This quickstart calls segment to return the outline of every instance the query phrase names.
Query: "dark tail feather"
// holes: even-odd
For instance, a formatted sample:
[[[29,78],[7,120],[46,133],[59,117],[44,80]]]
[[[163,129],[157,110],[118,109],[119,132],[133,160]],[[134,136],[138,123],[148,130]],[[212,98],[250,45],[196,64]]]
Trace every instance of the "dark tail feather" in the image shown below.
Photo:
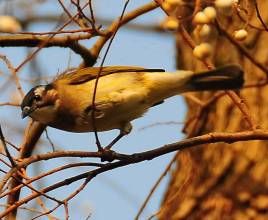
[[[215,90],[221,90],[238,89],[242,87],[244,82],[244,78],[243,77],[244,73],[241,67],[237,65],[231,64],[232,65],[227,65],[213,70],[199,73],[193,75],[189,81],[189,90],[192,91]]]

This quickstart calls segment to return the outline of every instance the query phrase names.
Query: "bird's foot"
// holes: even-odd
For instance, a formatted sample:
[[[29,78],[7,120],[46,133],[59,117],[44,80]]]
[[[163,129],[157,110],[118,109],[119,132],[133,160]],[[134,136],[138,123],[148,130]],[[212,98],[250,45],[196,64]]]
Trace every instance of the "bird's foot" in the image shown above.
[[[102,148],[102,150],[98,152],[102,153],[101,154],[101,162],[106,162],[104,161],[111,162],[115,160],[122,160],[129,159],[129,155],[118,153],[110,149]]]
[[[101,162],[105,162],[106,161],[111,162],[115,160],[116,158],[117,160],[117,153],[114,151],[109,149],[103,148],[99,151],[101,154]]]
[[[118,142],[121,138],[125,136],[131,132],[132,126],[130,123],[125,123],[127,124],[123,124],[122,129],[121,127],[119,135],[112,140],[110,144],[105,147],[104,149],[109,150],[113,147],[114,144]]]

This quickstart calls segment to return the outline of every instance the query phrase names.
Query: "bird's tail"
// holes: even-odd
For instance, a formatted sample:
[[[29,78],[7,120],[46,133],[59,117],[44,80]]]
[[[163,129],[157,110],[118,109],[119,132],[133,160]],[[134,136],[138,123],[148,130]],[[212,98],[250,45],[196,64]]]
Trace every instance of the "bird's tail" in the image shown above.
[[[243,71],[241,67],[237,65],[231,64],[232,65],[227,65],[213,70],[202,72],[194,74],[191,75],[185,86],[186,91],[194,91],[215,90],[221,90],[238,89],[242,87],[244,82],[244,80],[243,75],[244,75]]]
[[[165,72],[153,73],[146,73],[147,81],[147,86],[150,87],[150,95],[148,95],[148,102],[153,104],[175,95],[186,92],[200,91],[221,90],[238,89],[242,87],[244,82],[243,74],[244,75],[242,68],[240,66],[232,64],[217,68],[213,70],[202,72],[197,73],[190,71],[179,70],[174,73]]]

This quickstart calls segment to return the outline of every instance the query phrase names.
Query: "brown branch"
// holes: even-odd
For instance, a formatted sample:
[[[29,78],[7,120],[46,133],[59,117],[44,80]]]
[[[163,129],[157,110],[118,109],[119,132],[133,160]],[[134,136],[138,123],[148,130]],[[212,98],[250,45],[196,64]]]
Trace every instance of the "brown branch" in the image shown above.
[[[37,122],[34,122],[32,128],[31,126],[28,131],[28,129],[26,129],[27,134],[21,148],[20,157],[22,159],[30,155],[32,155],[31,154],[36,143],[44,130],[46,126],[41,124]],[[18,72],[21,67],[35,56],[44,46],[49,43],[51,39],[53,39],[54,35],[51,35],[51,36],[44,40],[38,44],[38,49],[37,49],[32,53],[16,68],[16,72]],[[73,50],[77,53],[79,53],[81,49],[81,54],[85,61],[85,64],[88,60],[92,60],[91,55],[89,51],[85,52],[85,48],[77,43],[72,43],[74,44],[71,44]],[[17,190],[14,194],[10,194],[7,199],[7,205],[16,203],[16,201],[18,201],[20,194],[20,190]],[[14,188],[20,184],[20,181],[18,181],[14,177],[10,182],[9,184],[10,188]],[[15,208],[8,214],[7,219],[12,219],[16,218],[17,212],[17,208]],[[65,27],[74,19],[76,15],[75,15],[60,28],[59,31],[63,29]],[[15,176],[21,181],[21,177],[18,175]],[[6,181],[3,181],[1,185],[5,185]],[[86,3],[83,8],[87,6],[87,3]]]
[[[268,76],[268,68],[260,62],[255,59],[248,51],[247,49],[240,44],[226,31],[224,29],[217,20],[215,23],[217,28],[219,32],[223,34],[236,48],[257,67],[261,70]]]
[[[105,156],[100,152],[94,152],[74,151],[59,151],[47,153],[46,154],[36,155],[29,157],[31,153],[26,150],[25,151],[25,157],[19,157],[24,160],[21,161],[23,162],[18,163],[16,167],[11,169],[5,176],[0,183],[0,191],[1,193],[7,181],[21,168],[27,167],[27,166],[31,164],[39,161],[46,160],[63,157],[70,157],[91,158],[101,158]],[[113,156],[113,160],[118,159],[122,160],[125,156],[126,155],[119,154],[114,152]],[[20,184],[17,184],[17,185],[10,188],[12,189],[18,186]],[[22,150],[23,152],[23,147]]]
[[[69,47],[69,44],[71,44],[80,40],[90,39],[91,38],[97,36],[95,33],[92,33],[88,32],[90,33],[76,34],[68,34],[64,36],[52,36],[54,37],[46,36],[40,36],[31,34],[13,35],[4,35],[0,36],[0,46],[3,47],[38,47],[41,43],[46,42],[46,44],[42,47],[51,47],[55,46],[62,47]]]
[[[38,213],[42,214],[42,211],[40,211],[36,209],[24,207],[20,206],[22,207],[17,207],[21,210],[25,210],[29,211],[33,213],[37,213],[40,214]],[[7,205],[5,204],[0,204],[0,207],[5,207],[6,209]],[[53,220],[60,220],[60,219],[53,216]]]
[[[93,8],[92,1],[93,0],[89,0],[89,7],[91,22],[92,27],[93,29],[97,28],[95,27],[96,23],[96,21]]]
[[[68,203],[69,202],[65,201],[64,205],[65,213],[65,217],[66,215],[65,220],[69,220],[69,212]]]
[[[49,210],[45,212],[40,214],[40,215],[36,216],[30,220],[33,220],[38,219],[43,216],[48,215],[55,211],[57,208],[61,206],[61,204],[57,204],[55,208],[54,206],[54,208]]]
[[[260,140],[268,140],[268,131],[261,129],[257,129],[252,131],[237,132],[233,133],[223,132],[218,132],[210,133],[203,135],[187,139],[160,147],[157,148],[153,147],[154,150],[151,150],[140,153],[135,153],[131,155],[121,154],[114,152],[113,156],[113,160],[127,161],[131,160],[140,162],[144,160],[148,160],[165,154],[184,149],[194,147],[198,145],[222,142],[231,144],[231,143],[239,141]],[[29,166],[29,165],[40,161],[53,159],[63,157],[69,157],[92,158],[98,158],[102,159],[105,153],[101,152],[96,152],[74,151],[59,151],[55,152],[51,152],[44,154],[34,155],[30,157],[26,158],[21,162],[17,163],[17,167],[7,173],[11,176],[17,169]]]
[[[83,61],[86,67],[87,66],[92,66],[92,59],[93,61],[92,55],[88,49],[82,45],[80,44],[76,41],[73,42],[69,45],[70,49],[71,49],[76,53],[80,55],[83,59]]]
[[[43,211],[44,212],[48,212],[49,210],[46,206],[45,204],[41,198],[42,197],[39,197],[36,199],[38,204],[41,208]],[[46,214],[47,219],[50,220],[55,220],[55,217],[49,214]]]
[[[258,5],[257,0],[252,1],[254,2],[254,5],[256,10],[257,16],[261,23],[263,27],[266,31],[268,31],[268,27],[267,26],[262,18],[261,14],[260,13]]]
[[[77,18],[76,17],[78,16],[73,17],[69,11],[65,6],[63,2],[61,1],[63,0],[58,0],[58,1],[62,8],[65,13],[66,13],[69,18],[70,19],[74,21],[78,26],[80,26],[78,20],[77,22]]]
[[[105,36],[101,36],[95,44],[90,50],[93,57],[95,57],[95,61],[97,58],[101,50],[105,44],[109,39],[117,28],[118,28],[125,24],[141,15],[146,13],[159,7],[159,5],[158,4],[154,2],[151,2],[138,8],[124,15],[119,24],[117,20],[112,23],[107,30],[107,34]]]
[[[268,140],[268,131],[258,129],[253,131],[248,131],[233,133],[218,132],[212,133],[207,134],[192,138],[186,139],[182,141],[171,144],[168,144],[158,148],[140,153],[136,153],[131,155],[125,155],[124,158],[119,161],[107,163],[100,168],[74,176],[70,178],[64,180],[40,190],[40,192],[45,193],[52,191],[60,187],[65,186],[82,179],[86,179],[89,181],[97,175],[117,168],[126,166],[131,164],[138,163],[143,161],[150,160],[168,153],[204,144],[208,144],[212,143],[223,142],[229,144],[240,141],[261,140]],[[21,205],[28,202],[33,199],[39,196],[39,193],[32,193],[32,194],[20,200],[15,203],[9,203],[10,205],[4,212],[0,213],[0,218],[5,216],[17,209]],[[17,164],[17,168],[29,165],[33,162],[42,160],[37,158],[33,159],[30,159],[38,156],[34,156],[30,158],[22,162]],[[101,158],[102,156],[100,152],[90,152],[94,155]],[[45,158],[44,155],[39,155],[40,158],[47,159],[48,155],[47,153]],[[54,154],[58,152],[54,152],[49,154]],[[86,153],[91,153],[89,152],[83,152]]]
[[[259,127],[258,126],[253,119],[253,118],[248,108],[245,104],[244,102],[235,92],[231,91],[225,91],[227,95],[231,98],[234,103],[239,109],[244,116],[251,129],[255,129]],[[181,24],[179,29],[182,36],[185,41],[186,41],[190,48],[194,49],[195,47],[195,43],[192,39],[190,35],[186,30],[183,25],[182,26]],[[213,69],[214,67],[214,65],[207,59],[203,59],[205,60],[201,60],[208,69]],[[226,36],[228,39],[233,41],[236,42],[231,36]],[[217,25],[220,32],[220,27],[218,23],[216,21],[216,27]],[[226,31],[225,33],[228,35],[229,35]],[[239,43],[238,46],[240,46]]]
[[[8,58],[4,55],[1,55],[0,53],[0,59],[2,59],[6,64],[14,79],[17,89],[20,94],[21,97],[24,97],[24,91],[23,93],[22,89],[19,79],[17,75],[17,71],[16,70],[11,63]]]
[[[54,36],[63,34],[67,34],[82,33],[94,33],[94,29],[93,31],[92,28],[81,28],[79,29],[67,30],[55,31],[39,32],[29,32],[31,31],[25,32],[16,32],[16,35],[41,35],[39,36],[46,35],[54,35]],[[8,34],[13,34],[11,33],[10,33]]]
[[[46,126],[41,124],[37,122],[32,122],[34,123],[29,123],[28,127],[25,131],[24,139],[23,143],[21,147],[19,158],[22,159],[27,157],[30,156],[35,146]],[[14,193],[9,195],[7,199],[7,205],[15,204],[18,200],[20,195],[20,190],[19,190]],[[12,178],[9,184],[9,186],[11,189],[15,187],[20,184],[22,179],[20,175],[16,174],[14,174],[14,178]],[[6,217],[7,220],[11,220],[16,219],[17,209],[17,207],[10,212],[9,213]],[[1,189],[0,191],[2,191],[3,187],[6,183],[7,179],[1,182]]]
[[[0,160],[2,164],[3,166],[3,164],[7,166],[8,168],[12,168],[12,167],[9,163],[4,160],[5,159],[0,158]],[[8,173],[6,172],[5,171],[1,169],[1,172]],[[1,155],[7,156],[5,155],[1,153]]]
[[[250,128],[254,130],[260,128],[259,125],[256,124],[255,121],[252,116],[247,105],[245,104],[244,100],[240,97],[233,91],[226,91],[227,94],[232,100],[235,104],[240,110],[244,116],[247,122],[250,126]]]
[[[155,2],[151,2],[125,15],[118,25],[118,21],[114,21],[108,29],[105,35],[100,37],[94,46],[89,50],[85,47],[77,43],[78,40],[89,39],[94,36],[100,35],[101,33],[94,31],[92,33],[80,34],[73,34],[65,36],[59,37],[55,37],[56,32],[51,36],[37,36],[29,34],[30,35],[8,35],[0,36],[0,46],[6,47],[19,46],[35,47],[39,47],[36,51],[31,54],[25,61],[16,68],[18,70],[41,49],[39,48],[56,46],[61,47],[68,47],[72,49],[75,53],[80,54],[84,61],[84,66],[90,66],[94,65],[102,48],[112,35],[119,24],[119,28],[120,27],[130,21],[141,15],[158,7],[159,6]],[[75,19],[78,14],[76,14],[58,30],[59,32],[73,20]],[[82,9],[86,7],[87,3]]]
[[[55,36],[54,35],[50,35],[52,36],[49,36],[47,40],[42,42],[35,51],[34,51],[19,65],[18,66],[16,69],[16,71],[18,71],[38,53],[50,40],[51,39]],[[74,20],[78,14],[75,15],[71,18],[64,24],[57,30],[60,31],[62,30]],[[82,8],[85,8],[88,4],[87,2]],[[89,50],[88,52],[88,56],[91,57],[90,52]]]
[[[58,203],[62,203],[61,201],[55,198],[45,194],[45,193],[42,192],[36,189],[29,184],[27,184],[22,181],[17,179],[17,181],[21,182],[21,184],[25,186],[26,187],[27,187],[34,192],[39,194],[40,195],[41,195],[49,199]]]
[[[152,24],[140,23],[128,23],[123,27],[130,29],[139,31],[148,32],[160,33],[170,35],[171,33],[166,31],[156,22]],[[87,32],[92,30],[92,28],[79,28],[81,29],[69,30],[56,31],[46,32],[16,32],[16,34],[24,34],[41,35],[56,34],[54,35],[82,32]],[[57,21],[58,16],[56,15],[44,15],[46,16],[30,17],[25,19],[27,20],[22,20],[21,23],[40,22],[53,22]],[[113,21],[111,19],[102,17],[96,17],[95,20],[97,20],[99,25],[100,24],[106,26],[110,25]],[[101,30],[97,30],[100,35],[104,35],[105,34],[99,31]]]
[[[0,126],[0,138],[5,151],[6,155],[10,162],[12,166],[12,167],[16,167],[16,164],[9,151],[6,144],[5,138],[2,131],[1,124]]]
[[[63,170],[68,169],[75,167],[80,167],[85,166],[89,167],[90,166],[102,167],[103,165],[103,164],[87,162],[83,162],[85,163],[74,163],[65,165],[54,169],[44,173],[40,174],[39,175],[29,179],[26,182],[25,180],[25,184],[29,184],[38,180],[49,175],[51,175],[55,173]],[[14,188],[10,189],[10,191],[2,193],[0,196],[0,199],[20,189],[25,185],[21,184]]]
[[[40,47],[40,44],[44,44],[43,47],[61,47],[68,48],[72,49],[75,53],[79,54],[83,59],[86,64],[88,62],[87,61],[92,59],[92,57],[87,48],[77,42],[80,40],[90,39],[98,34],[94,33],[85,33],[83,34],[71,34],[63,36],[56,36],[52,37],[46,36],[38,36],[29,34],[21,35],[11,35],[5,36],[7,35],[0,36],[0,46],[5,47]]]
[[[85,15],[81,7],[80,8],[80,4],[79,0],[77,2],[72,0],[71,1],[71,2],[77,9],[77,11],[79,18],[78,22],[81,28],[82,27],[87,26],[89,25],[85,24],[85,22],[79,22],[80,21],[79,20],[83,20],[84,19],[89,22],[93,30],[94,29],[95,31],[95,20],[92,20]],[[88,2],[88,3],[91,10],[90,4],[91,6],[91,1]],[[91,14],[91,18],[92,16],[94,14]],[[92,12],[94,11],[89,10]]]
[[[37,122],[35,122],[31,128],[26,130],[28,135],[25,135],[25,139],[23,144],[22,145],[21,149],[20,156],[21,159],[31,155],[32,152],[35,145],[45,128],[45,126]],[[49,44],[51,39],[53,39],[54,35],[52,35],[40,42],[36,42],[36,43],[39,48],[32,53],[16,68],[16,72],[26,63],[35,56],[39,50]],[[70,45],[75,52],[78,53],[81,51],[81,55],[84,59],[86,64],[87,60],[91,60],[91,55],[89,51],[85,51],[87,50],[82,46],[77,43],[71,43]],[[13,194],[8,195],[7,204],[13,204],[17,201],[18,201],[20,193],[20,190],[18,190]],[[9,186],[11,187],[9,188],[14,188],[20,184],[20,181],[18,181],[14,177],[10,182]],[[12,219],[16,218],[17,210],[18,209],[14,209],[7,217],[7,219]],[[76,15],[75,15],[60,28],[59,31],[63,29],[65,27],[74,19],[75,19]],[[3,186],[7,183],[4,181],[2,181],[1,185]],[[18,175],[15,176],[21,181],[21,177]],[[70,38],[65,41],[70,42]],[[83,7],[83,8],[87,6],[87,4]],[[72,38],[73,40],[73,35]]]
[[[0,103],[0,106],[7,106],[20,107],[20,104],[19,103],[9,102],[2,102],[4,103]]]
[[[170,169],[177,158],[177,155],[175,155],[169,163],[162,174],[160,176],[155,183],[147,196],[140,208],[136,216],[135,215],[135,220],[139,220],[141,214],[145,208],[153,194],[161,182],[168,173],[170,170]]]
[[[240,10],[241,10],[240,8],[236,8],[236,12],[240,20],[253,29],[255,29],[261,31],[266,31],[265,28],[257,26],[249,22],[247,18],[247,20],[241,15]]]

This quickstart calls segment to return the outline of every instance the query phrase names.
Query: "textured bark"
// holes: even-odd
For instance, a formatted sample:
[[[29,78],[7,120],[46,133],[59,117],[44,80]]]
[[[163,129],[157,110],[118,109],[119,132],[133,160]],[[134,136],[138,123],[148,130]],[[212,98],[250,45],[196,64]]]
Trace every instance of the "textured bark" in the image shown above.
[[[172,172],[171,178],[160,210],[158,215],[159,219],[268,219],[268,143],[263,141],[250,141],[241,143],[225,144],[221,143],[202,146],[180,152],[177,155],[176,165]],[[192,122],[185,130],[187,134],[192,130],[190,135],[197,135],[215,131],[238,131],[250,129],[243,115],[226,94],[211,104],[202,113],[194,129]],[[246,73],[246,84],[251,84],[265,79],[265,73],[258,68],[239,50],[222,35],[218,34],[215,38],[209,40],[214,49],[214,55],[212,61],[216,66],[226,63],[238,63],[243,66]],[[268,97],[268,86],[244,89],[239,92],[249,108],[254,120],[261,128],[268,129]],[[249,36],[243,44],[254,58],[266,66],[268,62],[268,35],[266,31],[258,31],[247,26]],[[202,69],[206,68],[204,64],[193,57],[191,48],[186,43],[179,33],[177,39],[177,59],[179,68],[190,69]],[[219,21],[229,34],[233,31],[244,27],[244,23],[234,12],[231,16],[218,16]],[[257,26],[261,26],[256,14],[253,1],[240,1],[241,5],[247,7],[249,22]],[[257,1],[264,21],[268,21],[268,1]],[[186,100],[189,108],[188,119],[192,117],[197,113],[198,105],[189,100]],[[206,92],[195,95],[205,102],[214,94]],[[194,38],[193,27],[190,22],[186,27],[198,44],[198,39]],[[185,8],[181,8],[179,13],[184,12]]]

